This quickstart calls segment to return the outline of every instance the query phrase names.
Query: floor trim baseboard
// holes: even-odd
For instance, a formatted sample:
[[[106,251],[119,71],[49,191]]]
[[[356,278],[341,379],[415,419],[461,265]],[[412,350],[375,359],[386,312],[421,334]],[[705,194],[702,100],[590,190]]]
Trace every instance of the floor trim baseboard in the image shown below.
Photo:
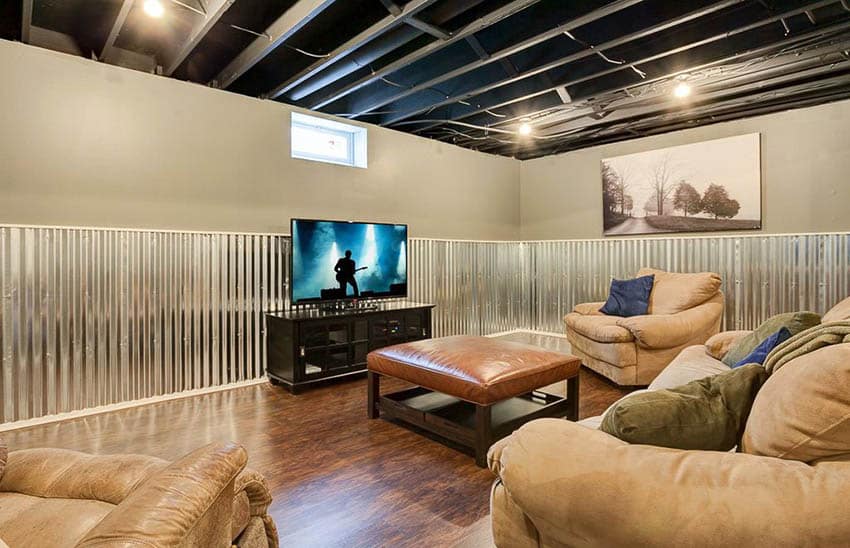
[[[95,407],[74,411],[0,424],[0,432],[4,432],[37,426],[111,412],[149,405],[157,403],[204,395],[262,384],[268,382],[266,376],[259,378],[200,389],[196,389],[124,402]]]

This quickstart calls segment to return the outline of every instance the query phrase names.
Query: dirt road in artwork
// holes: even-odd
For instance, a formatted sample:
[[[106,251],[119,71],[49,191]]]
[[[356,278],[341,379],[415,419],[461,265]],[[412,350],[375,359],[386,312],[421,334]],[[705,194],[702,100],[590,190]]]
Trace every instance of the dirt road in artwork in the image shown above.
[[[605,235],[617,235],[640,234],[655,233],[670,232],[652,227],[644,218],[629,218],[624,222],[605,231]]]

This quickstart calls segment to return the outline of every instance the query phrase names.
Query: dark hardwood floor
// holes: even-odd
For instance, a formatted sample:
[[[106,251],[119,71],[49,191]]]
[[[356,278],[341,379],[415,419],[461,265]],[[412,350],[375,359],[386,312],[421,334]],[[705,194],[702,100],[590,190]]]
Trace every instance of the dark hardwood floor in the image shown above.
[[[366,418],[366,381],[362,378],[317,388],[296,397],[267,384],[172,401],[2,433],[10,450],[33,447],[60,447],[96,453],[143,453],[173,460],[207,442],[233,440],[247,447],[250,466],[265,474],[275,499],[270,510],[279,528],[282,546],[370,546],[430,546],[479,545],[486,542],[489,488],[493,478],[489,471],[476,467],[472,457],[403,426]],[[580,417],[595,416],[628,391],[585,369],[581,374]],[[508,338],[564,349],[562,340],[516,333]],[[382,389],[402,388],[404,384],[388,380]]]

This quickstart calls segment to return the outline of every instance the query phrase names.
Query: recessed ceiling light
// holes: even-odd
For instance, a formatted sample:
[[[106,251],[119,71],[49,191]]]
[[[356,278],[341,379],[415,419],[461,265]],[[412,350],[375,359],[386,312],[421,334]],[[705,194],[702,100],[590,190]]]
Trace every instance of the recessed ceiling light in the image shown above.
[[[160,0],[145,0],[144,3],[143,8],[146,14],[150,16],[155,18],[159,18],[164,15],[165,9],[163,5]]]
[[[532,128],[530,124],[528,123],[523,123],[519,126],[518,130],[520,134],[526,136],[531,134],[532,132]]]
[[[684,82],[681,82],[677,85],[676,85],[673,91],[674,96],[678,98],[684,98],[689,96],[691,92],[691,86]]]

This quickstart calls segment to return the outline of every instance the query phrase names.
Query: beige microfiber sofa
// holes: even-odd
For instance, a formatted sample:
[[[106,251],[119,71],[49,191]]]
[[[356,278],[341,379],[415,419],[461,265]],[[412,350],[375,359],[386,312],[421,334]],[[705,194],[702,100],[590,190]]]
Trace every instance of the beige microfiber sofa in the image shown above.
[[[646,386],[686,347],[704,342],[719,331],[723,310],[723,295],[720,290],[721,280],[716,273],[671,273],[644,267],[638,272],[637,277],[653,274],[655,278],[647,315],[629,317],[607,316],[598,311],[605,302],[584,303],[577,305],[572,312],[565,316],[566,332],[573,354],[581,358],[584,365],[623,386]]]
[[[265,548],[278,545],[277,531],[266,511],[271,499],[263,478],[254,472],[243,470],[248,459],[245,450],[236,444],[212,444],[199,449],[172,463],[157,458],[138,455],[91,455],[68,450],[41,448],[8,452],[0,439],[0,539],[13,548],[104,547],[224,547]]]
[[[533,421],[492,447],[488,456],[490,468],[498,476],[491,493],[492,531],[498,547],[632,546],[773,547],[850,545],[850,521],[845,510],[850,479],[850,343],[825,347],[786,363],[768,379],[757,396],[745,428],[741,452],[686,451],[625,443],[597,429],[602,417],[589,418],[578,423],[548,419]],[[748,332],[721,332],[703,345],[686,348],[655,380],[647,390],[669,388],[729,370],[720,360],[735,340]],[[824,323],[850,320],[850,297],[822,316]]]

